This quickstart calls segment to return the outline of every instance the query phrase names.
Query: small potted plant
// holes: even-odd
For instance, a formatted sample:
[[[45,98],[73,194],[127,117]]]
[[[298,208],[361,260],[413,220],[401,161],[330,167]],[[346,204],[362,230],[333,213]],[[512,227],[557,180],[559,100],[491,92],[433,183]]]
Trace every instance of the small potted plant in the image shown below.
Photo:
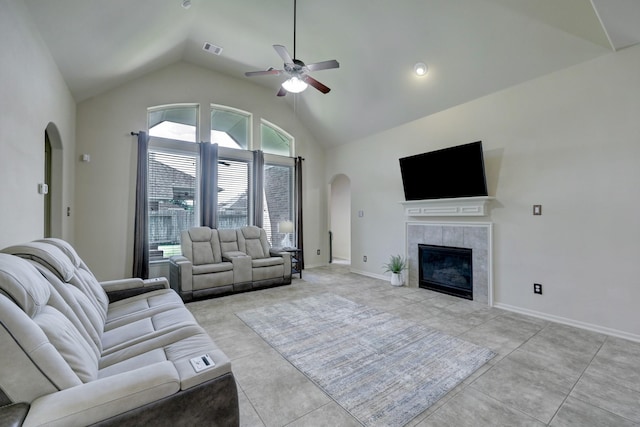
[[[404,283],[404,279],[402,274],[403,270],[407,270],[407,262],[402,256],[398,255],[394,255],[390,257],[389,262],[383,265],[385,272],[391,272],[391,277],[390,281],[392,286],[402,286]]]

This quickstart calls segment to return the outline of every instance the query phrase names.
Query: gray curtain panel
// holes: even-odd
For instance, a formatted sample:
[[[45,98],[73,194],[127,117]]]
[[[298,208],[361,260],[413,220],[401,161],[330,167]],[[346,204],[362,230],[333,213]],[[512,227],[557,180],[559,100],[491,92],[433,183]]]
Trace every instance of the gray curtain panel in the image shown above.
[[[264,154],[262,150],[253,151],[253,179],[252,177],[254,194],[254,225],[261,228],[263,227],[263,207],[264,179]]]
[[[217,211],[218,187],[217,182],[219,157],[218,152],[218,144],[213,144],[206,142],[200,142],[201,175],[201,190],[200,207],[201,225],[213,228],[217,228]]]
[[[149,275],[149,254],[148,231],[148,199],[147,195],[148,181],[148,134],[141,130],[138,134],[136,193],[136,199],[134,225],[133,271],[133,277],[147,279]]]
[[[300,249],[300,269],[304,269],[304,259],[303,236],[303,197],[302,174],[302,162],[305,160],[299,156],[295,160],[295,165],[296,195],[295,200],[297,212],[296,215],[297,226],[296,224],[297,236],[297,248]]]

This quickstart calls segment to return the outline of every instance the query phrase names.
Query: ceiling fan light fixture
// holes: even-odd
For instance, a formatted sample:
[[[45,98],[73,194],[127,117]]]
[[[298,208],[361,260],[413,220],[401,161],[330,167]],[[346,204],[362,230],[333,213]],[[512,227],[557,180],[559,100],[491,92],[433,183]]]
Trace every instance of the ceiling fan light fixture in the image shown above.
[[[291,93],[299,93],[305,90],[309,85],[297,77],[294,76],[282,83],[282,87],[286,90]]]
[[[421,62],[417,62],[414,67],[414,71],[417,76],[422,76],[426,75],[428,71],[428,67],[425,63]]]
[[[262,71],[255,71],[245,72],[246,77],[269,75],[276,75],[285,74],[289,76],[289,79],[282,83],[281,87],[277,93],[277,97],[282,97],[289,93],[300,93],[310,86],[325,94],[329,93],[331,89],[308,74],[310,72],[339,68],[339,63],[335,60],[330,60],[309,64],[305,64],[302,60],[296,59],[296,0],[294,0],[294,9],[293,56],[289,54],[285,46],[277,44],[272,45],[274,49],[284,62],[283,69],[279,70],[272,68]]]

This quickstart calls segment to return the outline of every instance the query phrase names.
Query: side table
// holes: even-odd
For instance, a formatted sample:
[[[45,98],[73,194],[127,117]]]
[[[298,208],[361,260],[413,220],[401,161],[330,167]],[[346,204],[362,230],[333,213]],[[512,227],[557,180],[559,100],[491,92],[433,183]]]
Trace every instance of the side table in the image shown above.
[[[282,248],[278,250],[283,252],[287,252],[291,254],[291,272],[292,276],[298,274],[301,280],[302,278],[302,264],[301,260],[302,250],[295,248]]]

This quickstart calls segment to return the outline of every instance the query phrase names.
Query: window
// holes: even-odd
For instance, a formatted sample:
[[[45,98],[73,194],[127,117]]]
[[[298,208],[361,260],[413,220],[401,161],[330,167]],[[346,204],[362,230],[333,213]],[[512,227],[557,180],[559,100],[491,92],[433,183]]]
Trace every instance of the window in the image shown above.
[[[293,152],[294,138],[276,126],[262,119],[261,128],[261,148],[266,153],[284,156],[292,156]]]
[[[196,143],[198,136],[198,105],[192,104],[153,107],[147,111],[150,141],[150,147],[148,155],[149,251],[150,262],[166,259],[173,255],[181,254],[180,235],[182,231],[198,224],[198,158]]]
[[[200,146],[196,143],[199,139],[199,105],[183,104],[150,108],[148,112],[149,134],[148,170],[149,234],[150,261],[161,261],[181,253],[180,236],[182,231],[200,225]],[[252,115],[245,111],[211,104],[211,124],[210,129],[211,143],[218,143],[217,206],[215,206],[217,222],[216,227],[220,229],[237,228],[254,224],[253,154],[250,150],[252,146]],[[294,191],[294,162],[292,158],[294,139],[280,128],[263,120],[261,124],[262,148],[265,153],[263,204],[263,226],[273,246],[282,246],[285,240],[290,247],[294,245],[294,234],[279,232],[279,224],[285,221],[294,221],[293,197]]]
[[[221,229],[237,228],[250,224],[251,201],[250,194],[251,164],[250,160],[244,159],[242,153],[246,153],[250,146],[251,113],[217,105],[211,105],[211,143],[217,143],[221,148],[219,153],[220,159],[218,166],[218,190],[217,227]]]
[[[220,106],[212,106],[211,111],[211,143],[218,143],[220,147],[226,147],[246,150],[250,148],[250,132],[251,114],[243,111]]]
[[[148,117],[149,137],[158,137],[175,140],[194,142],[198,141],[197,125],[198,109],[197,105],[187,105],[183,106],[160,107],[148,110]]]
[[[237,160],[229,160],[221,158],[218,167],[218,195],[217,218],[217,228],[222,229],[237,228],[250,225],[250,197],[249,186],[251,175],[251,163],[247,161]]]
[[[181,254],[180,241],[180,235],[181,231],[197,225],[197,187],[196,174],[198,167],[198,159],[196,155],[182,154],[150,148],[148,156],[149,246],[150,250],[150,261],[162,260],[171,256]]]
[[[279,228],[279,224],[285,221],[293,221],[294,217],[293,212],[293,203],[294,169],[292,165],[270,164],[265,160],[264,177],[264,198],[263,227],[267,234],[268,239],[272,246],[279,247],[289,246],[290,247],[295,246],[294,239],[291,233],[282,233]]]

